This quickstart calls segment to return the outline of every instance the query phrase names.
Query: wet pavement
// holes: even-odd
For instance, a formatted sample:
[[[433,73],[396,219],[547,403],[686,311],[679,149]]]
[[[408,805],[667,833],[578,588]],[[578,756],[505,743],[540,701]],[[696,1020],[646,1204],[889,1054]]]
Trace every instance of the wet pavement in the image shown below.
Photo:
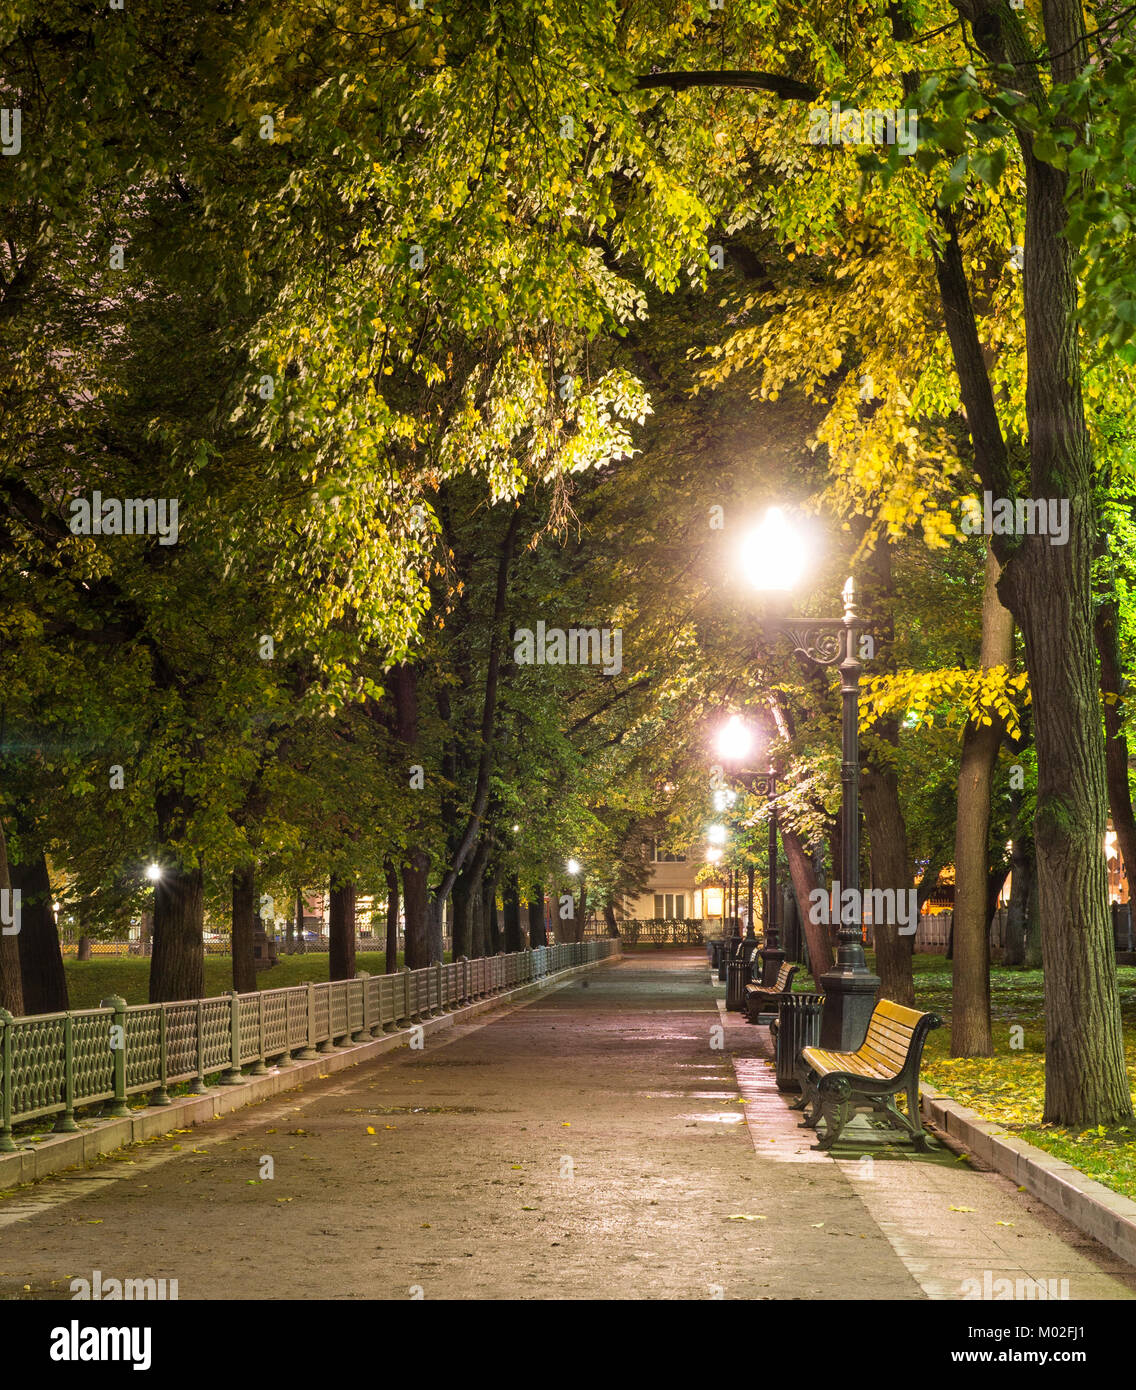
[[[1071,1298],[1136,1297],[1136,1272],[998,1175],[977,1170],[943,1147],[928,1156],[873,1152],[836,1159],[816,1152],[772,1083],[767,1033],[720,1009],[723,988],[710,980],[703,952],[632,954],[544,994],[346,1072],[196,1128],[137,1146],[82,1172],[49,1179],[0,1199],[0,1297],[70,1299],[73,1278],[176,1278],[180,1300],[281,1298],[708,1299],[955,1299],[989,1278],[1067,1279]]]

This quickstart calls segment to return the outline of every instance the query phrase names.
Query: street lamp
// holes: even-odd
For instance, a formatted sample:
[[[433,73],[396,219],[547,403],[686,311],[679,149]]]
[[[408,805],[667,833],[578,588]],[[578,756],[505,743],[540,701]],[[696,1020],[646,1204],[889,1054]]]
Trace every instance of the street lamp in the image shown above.
[[[162,875],[162,870],[160,864],[153,862],[146,867],[145,875],[148,880],[154,883],[158,882]]]
[[[821,666],[837,666],[840,674],[842,702],[842,887],[859,888],[859,745],[858,740],[860,663],[857,650],[861,624],[854,607],[854,585],[851,576],[843,587],[843,618],[829,621],[771,618],[766,628],[789,638],[795,651]],[[857,890],[850,922],[841,911],[836,967],[816,981],[825,996],[821,1027],[821,1047],[850,1052],[862,1045],[881,980],[869,971],[863,949],[860,898]],[[782,513],[772,508],[764,522],[750,537],[750,545],[762,546],[762,553],[750,554],[746,568],[756,588],[784,590],[786,573],[799,574],[803,560],[803,547],[791,543],[792,532]]]
[[[764,796],[769,802],[768,887],[768,905],[763,934],[763,944],[758,953],[762,958],[762,985],[774,984],[784,954],[779,945],[779,931],[777,889],[777,823],[775,801],[778,781],[771,761],[767,773],[737,769],[734,774],[750,792]],[[748,755],[755,741],[750,728],[735,714],[727,722],[719,734],[718,751],[726,761],[739,761]],[[749,872],[749,893],[747,937],[753,938],[753,869]]]

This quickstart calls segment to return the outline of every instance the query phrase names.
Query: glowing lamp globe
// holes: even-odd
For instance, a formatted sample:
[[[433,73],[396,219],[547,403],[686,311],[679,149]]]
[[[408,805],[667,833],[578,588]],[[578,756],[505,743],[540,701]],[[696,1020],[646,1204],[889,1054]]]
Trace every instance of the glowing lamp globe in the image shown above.
[[[738,715],[732,715],[720,731],[718,737],[718,751],[723,758],[730,762],[738,762],[744,759],[752,749],[754,741],[752,731]]]
[[[759,525],[746,536],[742,549],[742,563],[747,577],[754,588],[763,591],[785,591],[794,587],[804,570],[806,557],[800,537],[795,533],[781,509],[770,508]]]

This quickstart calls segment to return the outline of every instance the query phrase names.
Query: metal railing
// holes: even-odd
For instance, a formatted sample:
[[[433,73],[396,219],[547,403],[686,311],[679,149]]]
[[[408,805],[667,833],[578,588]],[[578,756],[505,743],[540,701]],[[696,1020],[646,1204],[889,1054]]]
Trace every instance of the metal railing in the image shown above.
[[[17,1017],[0,1008],[0,1152],[14,1152],[13,1125],[54,1115],[56,1132],[76,1132],[75,1109],[103,1102],[107,1116],[128,1116],[127,1096],[152,1091],[151,1105],[170,1104],[168,1086],[187,1081],[195,1092],[207,1091],[206,1077],[221,1072],[220,1084],[239,1084],[244,1066],[254,1075],[265,1073],[270,1059],[281,1068],[334,1051],[347,1041],[361,1042],[460,1005],[609,956],[618,949],[618,942],[607,940],[545,947],[382,975],[177,1002],[130,1006],[119,996],[103,1000],[99,1008]]]
[[[712,923],[698,919],[657,919],[618,919],[615,924],[619,931],[621,939],[629,944],[640,944],[644,943],[663,944],[702,945],[708,929],[721,928],[721,918]]]

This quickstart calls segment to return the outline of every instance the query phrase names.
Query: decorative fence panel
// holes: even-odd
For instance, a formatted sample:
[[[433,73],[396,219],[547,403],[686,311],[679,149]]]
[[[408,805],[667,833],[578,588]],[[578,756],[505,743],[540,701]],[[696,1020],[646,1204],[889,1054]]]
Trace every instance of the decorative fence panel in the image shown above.
[[[15,1018],[0,1009],[0,1152],[14,1152],[13,1125],[54,1115],[56,1130],[73,1130],[75,1107],[110,1102],[109,1114],[127,1114],[126,1096],[152,1090],[156,1104],[167,1101],[166,1086],[189,1080],[198,1092],[206,1089],[206,1076],[222,1073],[222,1082],[239,1082],[244,1066],[262,1072],[270,1058],[311,1057],[316,1046],[329,1051],[336,1041],[371,1036],[471,999],[608,957],[618,949],[618,941],[602,939],[452,963],[389,975],[170,1003],[129,1006],[120,998],[108,999],[97,1009]]]

